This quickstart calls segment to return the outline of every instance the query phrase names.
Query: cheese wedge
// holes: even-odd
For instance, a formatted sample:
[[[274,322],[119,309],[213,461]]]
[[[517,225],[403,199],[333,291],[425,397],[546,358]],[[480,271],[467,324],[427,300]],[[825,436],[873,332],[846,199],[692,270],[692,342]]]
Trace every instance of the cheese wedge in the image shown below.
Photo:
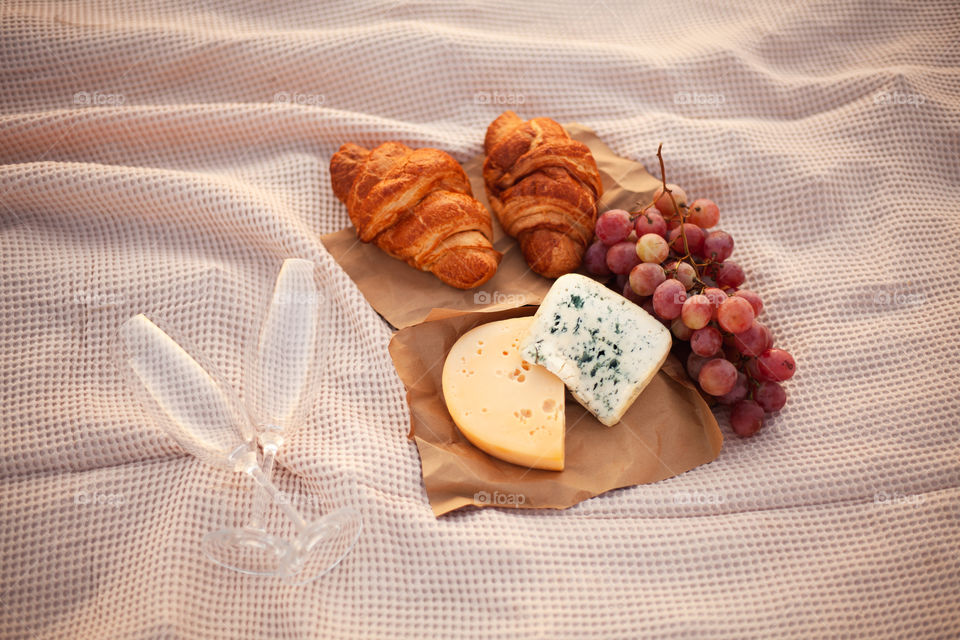
[[[557,279],[551,287],[534,317],[534,322],[520,344],[521,356],[529,362],[542,365],[560,378],[579,402],[605,425],[612,426],[618,422],[661,367],[670,350],[672,342],[670,331],[655,318],[626,298],[589,278],[578,274],[567,274]]]
[[[453,345],[446,358],[442,374],[443,395],[449,412],[458,428],[471,443],[492,456],[518,465],[547,470],[562,470],[564,466],[564,439],[565,435],[564,386],[560,379],[542,367],[524,362],[518,349],[521,336],[526,333],[533,321],[531,316],[488,323],[475,328],[465,334]]]

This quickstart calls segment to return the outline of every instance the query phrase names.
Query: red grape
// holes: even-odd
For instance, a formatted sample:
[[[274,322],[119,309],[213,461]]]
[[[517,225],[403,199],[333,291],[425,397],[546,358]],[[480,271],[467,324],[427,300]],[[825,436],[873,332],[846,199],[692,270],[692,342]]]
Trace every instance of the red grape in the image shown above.
[[[685,192],[679,187],[673,184],[667,184],[667,188],[672,193],[673,197],[671,200],[670,194],[665,193],[662,185],[657,190],[654,196],[654,205],[661,213],[665,219],[676,217],[678,212],[674,205],[674,200],[677,206],[682,207],[686,204],[687,200]]]
[[[682,283],[675,279],[667,279],[656,287],[653,296],[653,307],[659,317],[668,320],[673,320],[681,315],[682,306],[686,299],[686,290]]]
[[[601,214],[597,219],[595,226],[595,232],[598,239],[608,246],[611,246],[626,239],[633,228],[633,224],[629,213],[622,209],[612,209]]]
[[[641,308],[666,327],[669,328],[672,321],[661,319],[656,313],[654,309],[652,297],[645,297],[643,302],[640,306]]]
[[[670,231],[667,237],[669,241],[671,249],[681,256],[685,256],[688,252],[695,255],[701,254],[704,243],[704,233],[701,228],[693,224],[687,223],[683,223],[682,225]],[[687,244],[685,249],[683,239],[681,235],[681,229],[686,236]]]
[[[674,272],[669,275],[681,281],[687,289],[693,287],[696,271],[691,265],[686,262],[671,261],[664,267],[667,272]]]
[[[742,437],[749,437],[755,434],[763,425],[764,411],[755,401],[745,399],[734,405],[730,417],[730,424],[736,434]]]
[[[728,297],[721,304],[717,310],[717,319],[719,324],[722,329],[731,333],[739,333],[748,329],[754,320],[754,315],[753,308],[748,301],[742,298],[732,297]]]
[[[747,376],[743,372],[738,372],[736,381],[733,388],[726,394],[717,397],[718,402],[725,405],[732,405],[744,399],[748,394]]]
[[[638,305],[642,304],[645,297],[637,294],[632,288],[628,281],[624,286],[622,290],[622,294],[625,298]]]
[[[693,332],[682,320],[682,318],[678,317],[673,320],[671,324],[671,331],[676,338],[680,340],[687,341],[689,340]]]
[[[733,238],[724,231],[716,230],[708,233],[705,237],[702,251],[702,255],[717,262],[723,262],[732,254],[734,246]]]
[[[786,399],[786,394],[782,386],[775,382],[769,382],[765,381],[760,383],[754,391],[754,399],[761,408],[766,412],[771,413],[780,410],[785,405]]]
[[[711,200],[703,198],[699,198],[690,205],[690,214],[687,221],[704,229],[708,229],[716,225],[719,220],[719,207]]]
[[[593,243],[588,247],[584,256],[584,265],[586,270],[593,275],[602,276],[609,276],[611,272],[607,265],[606,259],[607,251],[607,247],[599,240]]]
[[[659,211],[655,207],[651,207],[637,215],[635,222],[635,231],[638,238],[648,233],[653,233],[662,237],[666,237],[667,228],[665,220]]]
[[[760,323],[753,321],[746,331],[734,334],[733,340],[738,352],[746,356],[753,357],[757,357],[767,349],[768,333],[765,326]]]
[[[690,345],[693,352],[700,356],[709,357],[714,355],[719,351],[722,344],[722,335],[716,328],[708,326],[694,331],[690,339]]]
[[[699,294],[687,298],[683,304],[681,311],[682,320],[685,325],[693,330],[700,329],[707,326],[712,317],[713,309],[709,299],[705,295]]]
[[[607,266],[613,273],[623,275],[628,274],[635,265],[639,264],[640,260],[637,255],[635,243],[628,241],[622,241],[608,248],[606,259]]]
[[[669,253],[669,248],[665,239],[657,234],[649,233],[641,237],[636,244],[636,254],[642,262],[659,264],[665,260]]]
[[[737,371],[733,364],[724,359],[718,358],[714,358],[705,363],[699,372],[698,381],[702,389],[707,393],[714,396],[721,396],[731,391],[734,387],[737,380]]]
[[[772,348],[774,344],[773,336],[771,330],[765,325],[759,323],[764,333],[765,337],[765,341],[766,349]]]
[[[715,278],[719,287],[723,289],[735,288],[743,284],[745,277],[743,270],[740,266],[732,262],[724,262],[717,271]]]
[[[733,295],[747,299],[748,301],[754,309],[755,315],[759,315],[763,308],[763,303],[759,295],[750,290],[744,289],[740,289]]]
[[[649,296],[653,294],[657,287],[666,280],[664,269],[659,264],[647,263],[642,263],[633,267],[629,275],[629,285],[636,294],[642,296]]]
[[[722,302],[726,300],[728,296],[723,290],[715,287],[708,287],[703,290],[703,294],[710,300],[713,310],[713,317],[716,318],[716,311],[722,303]]]
[[[767,380],[759,370],[756,358],[750,358],[746,360],[745,370],[749,377],[758,382],[765,381]]]
[[[781,349],[771,348],[763,352],[757,359],[757,366],[758,370],[763,377],[765,381],[782,382],[792,377],[795,373],[796,365],[793,357],[786,351]]]
[[[695,353],[691,352],[688,357],[686,363],[686,369],[689,375],[693,380],[697,380],[702,368],[711,358],[703,357]]]
[[[724,338],[722,348],[723,357],[736,365],[741,361],[742,357],[733,341],[733,335],[727,334]]]

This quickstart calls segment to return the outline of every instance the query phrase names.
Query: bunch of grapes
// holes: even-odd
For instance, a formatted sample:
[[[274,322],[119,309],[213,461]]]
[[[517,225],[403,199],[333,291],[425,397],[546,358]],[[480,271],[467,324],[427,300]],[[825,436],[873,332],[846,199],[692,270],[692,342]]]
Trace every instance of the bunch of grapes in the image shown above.
[[[594,276],[612,278],[611,286],[665,324],[672,332],[681,357],[690,346],[685,368],[704,393],[714,397],[721,404],[731,406],[730,423],[737,435],[750,437],[762,427],[765,413],[776,412],[784,406],[787,396],[781,384],[795,373],[795,360],[786,350],[775,348],[771,331],[757,319],[763,308],[762,298],[753,291],[741,288],[745,280],[743,268],[728,259],[733,252],[734,240],[726,231],[713,229],[719,221],[719,207],[712,201],[701,197],[688,205],[686,194],[679,186],[666,184],[665,177],[652,202],[634,212],[619,209],[606,211],[598,217],[595,229],[597,240],[586,250],[584,268]],[[661,172],[663,176],[663,161],[659,150]]]

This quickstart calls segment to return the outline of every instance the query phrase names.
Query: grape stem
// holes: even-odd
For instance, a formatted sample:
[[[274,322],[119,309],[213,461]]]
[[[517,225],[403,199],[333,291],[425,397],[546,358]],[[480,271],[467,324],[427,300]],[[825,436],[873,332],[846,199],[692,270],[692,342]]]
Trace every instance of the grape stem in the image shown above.
[[[684,227],[686,220],[686,215],[678,204],[673,193],[668,187],[665,174],[665,165],[662,154],[662,141],[658,147],[657,156],[661,173],[661,179],[663,191],[669,196],[674,210],[680,217],[680,234],[683,243],[684,253],[683,257],[677,257],[678,268],[681,261],[687,261],[694,269],[695,274],[693,279],[695,284],[699,286],[699,291],[696,293],[700,293],[706,288],[706,284],[701,279],[701,267],[706,267],[713,261],[709,260],[705,263],[700,264],[695,261],[690,250]]]

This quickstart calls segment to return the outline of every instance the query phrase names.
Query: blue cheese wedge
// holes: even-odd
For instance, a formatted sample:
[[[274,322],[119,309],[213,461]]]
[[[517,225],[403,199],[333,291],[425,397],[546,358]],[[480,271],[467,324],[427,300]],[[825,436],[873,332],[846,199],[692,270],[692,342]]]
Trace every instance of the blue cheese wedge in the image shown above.
[[[661,323],[634,303],[587,277],[569,273],[557,279],[543,300],[529,329],[520,342],[520,353],[524,360],[544,367],[562,380],[575,399],[608,427],[618,422],[658,371],[669,353],[672,343],[670,331]]]

